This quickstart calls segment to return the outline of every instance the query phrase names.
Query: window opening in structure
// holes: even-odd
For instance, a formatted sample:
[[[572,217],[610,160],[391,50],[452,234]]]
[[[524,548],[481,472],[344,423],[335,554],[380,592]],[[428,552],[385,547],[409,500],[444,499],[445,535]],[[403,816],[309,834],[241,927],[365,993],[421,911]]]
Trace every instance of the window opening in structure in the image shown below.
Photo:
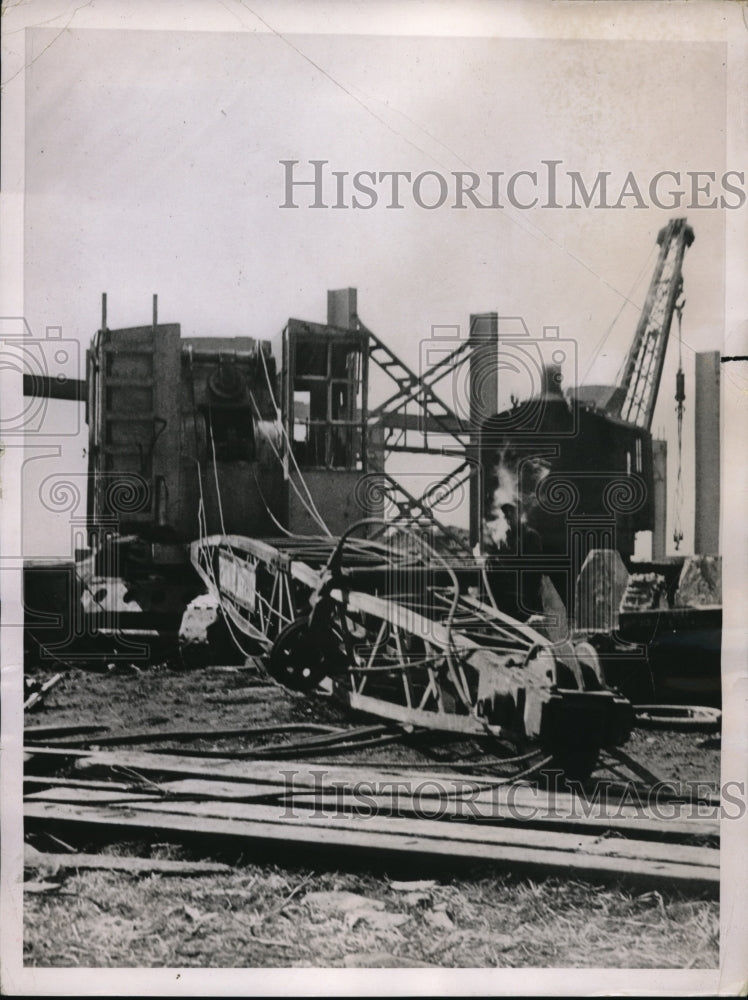
[[[361,383],[361,359],[359,346],[317,338],[316,342],[295,342],[295,368],[292,390],[292,433],[294,456],[300,468],[328,468],[363,469],[363,439],[359,395]]]

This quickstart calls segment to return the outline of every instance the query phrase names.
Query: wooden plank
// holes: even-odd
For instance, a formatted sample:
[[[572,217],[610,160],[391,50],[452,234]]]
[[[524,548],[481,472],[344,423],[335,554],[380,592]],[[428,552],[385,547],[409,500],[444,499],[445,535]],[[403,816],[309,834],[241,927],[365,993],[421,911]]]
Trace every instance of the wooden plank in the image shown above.
[[[413,836],[390,831],[377,834],[358,828],[344,830],[293,826],[160,813],[150,813],[46,803],[27,803],[25,810],[26,820],[44,823],[103,826],[112,832],[119,830],[138,831],[147,834],[181,834],[231,838],[246,846],[247,842],[279,844],[288,849],[291,844],[306,844],[318,848],[341,850],[374,851],[400,855],[404,858],[423,857],[456,859],[506,864],[525,870],[545,872],[561,870],[576,877],[645,878],[650,885],[659,881],[678,884],[681,889],[717,891],[719,884],[719,870],[713,865],[698,865],[579,854],[509,845],[481,844]]]
[[[25,775],[23,779],[24,787],[40,786],[44,788],[60,787],[101,789],[107,791],[118,791],[141,790],[132,782],[102,781],[80,778],[54,777],[31,775]]]
[[[94,736],[88,739],[66,741],[63,746],[85,748],[93,742],[97,747],[112,746],[154,742],[188,742],[192,740],[261,736],[294,732],[309,732],[321,734],[315,737],[310,737],[310,746],[317,742],[325,743],[347,731],[343,728],[325,725],[299,723],[273,724],[251,727],[178,730],[148,730],[110,735]],[[230,695],[245,689],[232,689]],[[359,730],[351,730],[354,734]]]
[[[247,780],[275,783],[287,783],[291,780],[283,775],[293,773],[293,787],[334,787],[343,782],[357,783],[411,781],[421,784],[439,782],[443,788],[441,792],[466,793],[472,788],[503,789],[518,802],[522,794],[528,794],[536,806],[540,795],[546,794],[528,784],[514,784],[505,778],[444,771],[418,771],[417,766],[393,765],[346,764],[343,768],[339,763],[279,761],[242,761],[229,756],[204,759],[184,754],[144,751],[102,751],[30,746],[23,749],[27,758],[67,758],[78,762],[77,767],[123,767],[148,773],[159,772],[238,781]],[[701,818],[717,820],[720,815],[719,802],[706,802],[699,806]],[[622,815],[645,815],[648,808],[629,801],[617,806]],[[660,800],[659,807],[669,810],[676,820],[678,810],[688,811],[693,808],[690,804]],[[561,805],[579,797],[568,792],[552,791],[553,800]]]
[[[82,735],[106,731],[110,728],[105,725],[59,724],[50,724],[48,725],[24,726],[24,738],[48,738],[56,736],[65,736]]]
[[[285,785],[262,784],[247,782],[225,782],[197,779],[180,779],[172,781],[152,782],[146,780],[143,784],[132,781],[97,780],[81,778],[53,777],[26,775],[24,779],[24,786],[50,790],[58,788],[71,790],[70,802],[76,800],[74,793],[77,789],[85,793],[90,790],[155,795],[179,795],[195,797],[207,797],[245,799],[250,800],[282,797],[286,791]],[[27,793],[26,798],[32,797],[33,793]]]
[[[288,785],[292,780],[284,775],[292,775],[293,786],[319,788],[324,780],[330,788],[333,781],[358,782],[364,774],[367,779],[384,781],[398,777],[397,773],[389,774],[385,771],[373,773],[339,766],[315,765],[290,761],[242,761],[228,757],[208,759],[183,755],[130,751],[102,752],[78,752],[76,766],[83,770],[98,768],[125,768],[145,774],[159,773],[242,781],[246,780],[264,783]],[[471,783],[457,775],[443,778],[452,791],[465,791]],[[429,775],[421,777],[421,781],[434,779]],[[491,787],[488,783],[482,782],[481,787]]]
[[[155,801],[160,801],[161,797],[157,795],[131,791],[77,788],[69,787],[58,787],[45,789],[24,795],[24,801],[33,800],[57,802],[74,802],[83,804],[92,803],[121,803]]]
[[[373,769],[364,764],[359,767],[289,761],[244,761],[228,756],[208,760],[193,756],[144,751],[67,751],[50,748],[43,753],[75,756],[81,769],[92,767],[125,767],[145,773],[167,773],[232,780],[244,780],[288,784],[290,780],[285,775],[292,774],[294,786],[321,788],[323,780],[331,788],[334,783],[345,782],[356,783],[362,780],[379,782],[412,780],[421,784],[438,782],[449,791],[460,793],[475,787],[489,789],[499,785],[509,786],[500,779],[462,775],[448,772],[426,773],[393,765],[391,769],[384,767]],[[33,754],[36,748],[29,748]]]
[[[702,866],[719,864],[719,851],[713,848],[574,833],[469,823],[385,816],[329,815],[318,811],[297,813],[293,804],[269,805],[221,801],[198,802],[186,800],[178,802],[144,802],[137,805],[138,812],[170,813],[230,820],[245,820],[283,826],[305,827],[311,830],[328,829],[365,829],[373,835],[396,831],[405,836],[482,844],[500,844],[576,853],[591,853],[609,856],[675,862]],[[115,809],[126,808],[126,804]]]
[[[686,837],[715,837],[719,835],[719,821],[701,819],[697,816],[682,820],[619,815],[615,804],[606,812],[587,815],[573,805],[565,810],[541,795],[532,802],[526,797],[515,803],[505,795],[480,794],[463,799],[432,798],[409,795],[401,790],[393,795],[372,793],[368,790],[342,787],[320,792],[308,789],[289,795],[288,786],[242,782],[229,782],[207,779],[186,778],[154,784],[153,793],[184,798],[244,801],[285,800],[304,810],[317,810],[329,815],[334,810],[369,815],[372,811],[423,818],[436,808],[443,820],[459,819],[479,823],[507,823],[529,827],[616,831],[638,837],[653,837],[669,840]],[[150,789],[129,783],[67,778],[26,777],[26,786],[40,785],[45,789],[63,788],[69,791],[69,795],[38,794],[26,796],[53,801],[93,801],[75,791],[99,790],[103,792],[120,793],[123,801],[135,794],[148,794]]]
[[[39,758],[79,758],[89,756],[91,751],[61,747],[54,747],[30,745],[23,748],[24,754],[26,759]]]
[[[719,835],[719,822],[693,818],[686,820],[647,818],[640,816],[618,816],[616,808],[612,807],[609,815],[586,815],[578,810],[543,809],[543,800],[538,801],[531,811],[496,797],[479,796],[466,799],[437,800],[436,804],[441,817],[446,820],[458,818],[477,823],[519,823],[527,827],[548,827],[561,826],[571,829],[599,829],[629,833],[633,836],[669,839],[688,837],[715,837]],[[204,799],[248,801],[280,797],[304,810],[319,810],[329,815],[334,810],[371,814],[372,810],[388,815],[394,810],[400,815],[424,817],[434,808],[434,800],[421,800],[407,794],[379,795],[350,788],[340,788],[319,793],[309,790],[288,796],[286,786],[253,785],[246,783],[187,778],[158,784],[159,789],[167,794]]]
[[[63,680],[64,674],[58,673],[41,685],[39,689],[33,692],[24,702],[23,707],[24,711],[29,710],[44,699],[46,693]]]
[[[459,715],[453,712],[419,709],[386,701],[381,698],[350,692],[348,696],[349,705],[354,710],[376,715],[401,723],[406,723],[432,730],[447,731],[464,735],[481,736],[485,735],[485,727],[482,721],[471,715]]]
[[[199,874],[229,874],[234,870],[228,865],[217,862],[189,861],[92,854],[86,853],[56,854],[37,851],[27,844],[24,849],[24,867],[51,869],[58,871],[73,870],[91,870],[100,869],[138,874],[158,873],[156,874],[187,876]]]
[[[144,774],[160,774],[225,781],[247,781],[260,784],[269,784],[297,794],[303,789],[336,791],[342,785],[376,787],[381,790],[388,785],[407,793],[409,781],[412,792],[422,799],[464,795],[482,789],[491,801],[512,803],[514,807],[561,813],[580,810],[580,799],[565,792],[548,794],[530,787],[456,775],[374,770],[280,761],[240,761],[229,758],[204,759],[186,756],[132,751],[80,754],[75,767],[81,770],[115,768],[123,768]],[[624,802],[614,807],[619,817],[658,819],[651,809]],[[694,808],[688,804],[660,803],[674,821],[687,821]],[[719,807],[700,807],[699,819],[714,822],[719,819]]]
[[[203,758],[159,752],[137,751],[98,751],[52,747],[24,747],[25,760],[73,761],[79,770],[111,770],[126,769],[144,774],[169,774],[230,781],[249,781],[288,786],[292,780],[293,788],[310,788],[333,787],[343,781],[355,783],[363,778],[380,782],[401,780],[401,770],[394,764],[392,770],[373,771],[364,767],[320,765],[283,761],[242,761],[229,757]],[[443,781],[446,792],[456,794],[466,792],[473,787],[490,788],[496,784],[495,780],[465,777],[457,774],[435,774],[430,773],[413,774],[414,781],[425,782]]]
[[[188,778],[171,781],[160,782],[158,788],[167,795],[196,799],[207,798],[221,800],[232,800],[247,801],[285,798],[286,791],[283,785],[262,784],[247,782],[222,782]]]
[[[396,767],[374,771],[365,766],[311,765],[277,761],[243,762],[229,758],[197,759],[188,756],[142,752],[101,752],[29,747],[30,757],[73,759],[79,768],[123,768],[146,774],[168,774],[235,782],[249,781],[280,786],[299,795],[305,787],[314,793],[324,790],[337,792],[341,784],[373,783],[382,788],[388,781],[402,789],[410,782],[420,798],[467,794],[472,795],[475,789],[485,789],[492,801],[511,801],[514,808],[572,814],[582,808],[583,800],[564,792],[553,792],[549,800],[548,794],[529,786],[501,784],[496,780],[445,773],[423,772]],[[656,821],[660,818],[648,807],[625,802],[614,806],[618,818],[639,817]],[[692,805],[666,802],[659,804],[675,822],[695,822]],[[697,820],[717,824],[720,816],[719,806],[708,807],[700,805]]]

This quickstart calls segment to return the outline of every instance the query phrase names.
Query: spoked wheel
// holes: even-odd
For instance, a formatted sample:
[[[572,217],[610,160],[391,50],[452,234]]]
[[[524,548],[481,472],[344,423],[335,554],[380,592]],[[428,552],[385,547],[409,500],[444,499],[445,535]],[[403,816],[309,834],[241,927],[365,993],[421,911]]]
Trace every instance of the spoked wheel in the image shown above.
[[[290,624],[279,633],[270,653],[267,666],[269,673],[280,683],[291,689],[303,692],[310,692],[326,677],[340,673],[345,666],[345,656],[334,636],[329,631],[313,627],[307,618],[300,618]]]

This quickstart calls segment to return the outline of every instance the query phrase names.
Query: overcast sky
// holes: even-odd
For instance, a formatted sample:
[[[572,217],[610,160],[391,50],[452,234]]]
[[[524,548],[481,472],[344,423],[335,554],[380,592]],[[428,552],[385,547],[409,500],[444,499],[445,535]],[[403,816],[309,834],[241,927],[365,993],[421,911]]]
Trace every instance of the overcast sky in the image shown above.
[[[327,288],[356,286],[361,319],[414,367],[433,325],[466,327],[471,311],[523,317],[534,335],[550,324],[577,342],[581,382],[612,382],[631,340],[654,264],[656,232],[672,217],[687,214],[697,237],[685,260],[684,365],[687,377],[685,550],[692,546],[693,351],[720,348],[724,325],[724,213],[718,209],[674,210],[635,207],[632,198],[621,209],[449,209],[423,210],[406,197],[403,211],[385,208],[384,188],[372,210],[280,208],[284,198],[282,159],[327,160],[331,171],[477,171],[542,170],[541,160],[561,160],[560,171],[579,171],[587,181],[608,170],[616,193],[630,170],[644,188],[659,170],[723,172],[741,165],[725,163],[725,55],[720,44],[298,35],[35,29],[29,35],[26,104],[25,304],[33,331],[56,325],[85,348],[100,322],[100,293],[108,292],[110,328],[150,322],[152,293],[158,292],[160,321],[181,323],[183,335],[276,337],[289,316],[324,321]],[[677,352],[672,340],[653,428],[670,440],[669,493],[675,482],[674,392]],[[45,460],[26,479],[27,499],[53,467],[83,471],[85,437],[68,439],[58,467]],[[56,554],[60,520],[28,517],[27,554]],[[65,403],[49,410],[65,424]]]

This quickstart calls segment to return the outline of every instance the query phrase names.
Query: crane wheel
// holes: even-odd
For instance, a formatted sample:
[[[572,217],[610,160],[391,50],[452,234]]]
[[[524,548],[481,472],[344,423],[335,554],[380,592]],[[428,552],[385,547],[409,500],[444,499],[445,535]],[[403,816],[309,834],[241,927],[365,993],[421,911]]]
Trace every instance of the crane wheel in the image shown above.
[[[267,664],[268,671],[275,680],[292,690],[308,692],[314,689],[324,678],[340,672],[345,663],[345,656],[335,637],[330,631],[313,627],[307,617],[292,622],[279,633],[271,650]]]

